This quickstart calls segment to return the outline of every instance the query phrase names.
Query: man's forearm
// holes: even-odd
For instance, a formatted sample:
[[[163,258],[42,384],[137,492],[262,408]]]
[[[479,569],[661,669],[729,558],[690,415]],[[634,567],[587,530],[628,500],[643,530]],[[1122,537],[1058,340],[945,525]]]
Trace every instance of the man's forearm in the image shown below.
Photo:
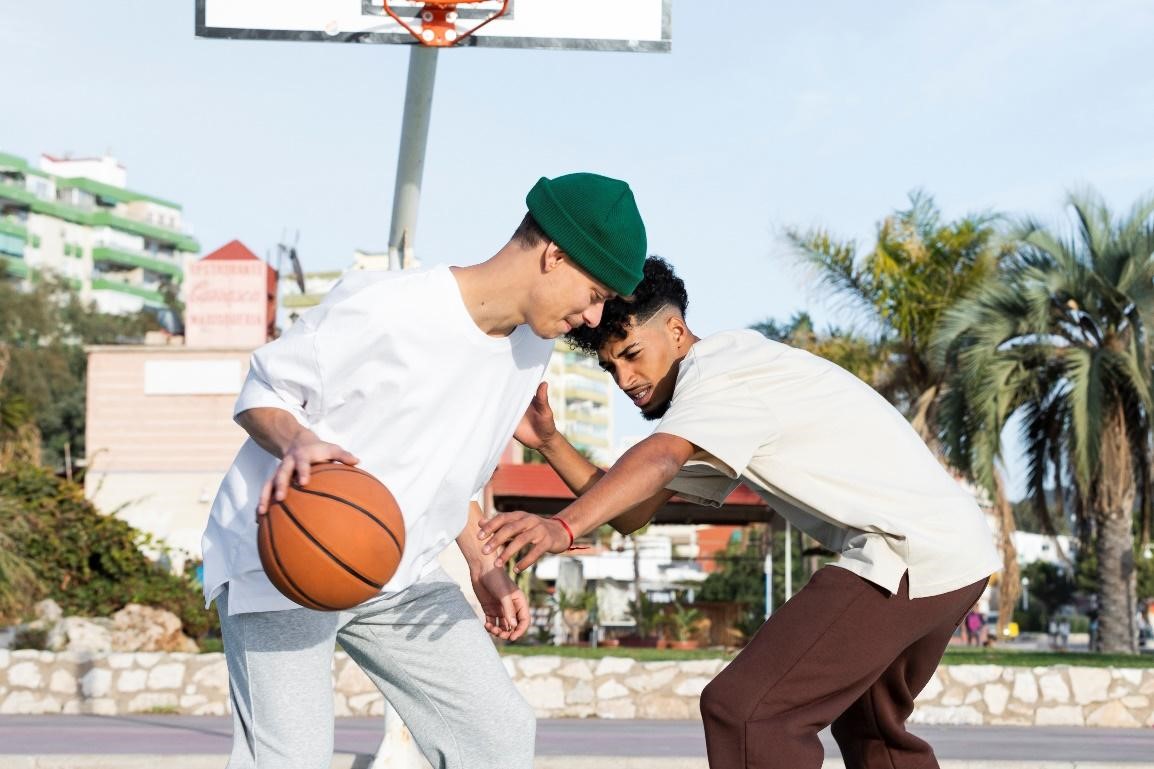
[[[475,577],[486,569],[495,559],[493,555],[487,555],[482,552],[484,544],[477,539],[475,533],[484,519],[484,514],[481,508],[476,502],[470,501],[468,513],[468,521],[465,527],[455,540],[468,565],[471,576]]]
[[[605,471],[595,465],[573,447],[563,434],[556,433],[553,440],[541,446],[539,450],[542,455],[576,496],[580,496],[605,475]]]
[[[574,502],[557,515],[572,528],[574,536],[585,534],[633,509],[658,495],[666,496],[665,487],[675,476],[696,450],[692,444],[675,436],[658,433],[641,442],[631,449],[598,481]]]
[[[236,420],[255,442],[268,452],[279,459],[283,457],[289,446],[307,433],[311,435],[311,431],[301,425],[288,411],[271,407],[258,407],[244,411],[237,415]]]

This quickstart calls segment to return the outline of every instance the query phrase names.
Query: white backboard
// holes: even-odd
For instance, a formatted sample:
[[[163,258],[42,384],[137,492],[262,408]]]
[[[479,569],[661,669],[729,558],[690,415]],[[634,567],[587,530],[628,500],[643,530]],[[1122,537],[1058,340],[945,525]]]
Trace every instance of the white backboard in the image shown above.
[[[672,0],[509,0],[509,12],[462,42],[460,47],[474,46],[579,50],[668,52],[671,48]],[[400,44],[415,44],[415,40],[384,12],[383,0],[196,0],[196,36],[210,38]],[[458,28],[463,31],[488,16],[502,4],[496,1],[458,6]],[[393,8],[405,18],[415,17],[422,3],[409,0],[389,0]]]

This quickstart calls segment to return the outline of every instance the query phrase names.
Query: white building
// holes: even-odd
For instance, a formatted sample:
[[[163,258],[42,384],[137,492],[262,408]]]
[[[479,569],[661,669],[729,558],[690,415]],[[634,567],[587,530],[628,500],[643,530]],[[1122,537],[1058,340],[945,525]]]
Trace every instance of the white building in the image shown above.
[[[27,280],[37,271],[50,271],[62,276],[104,312],[123,313],[151,310],[161,314],[167,312],[166,292],[176,293],[191,255],[199,251],[199,244],[185,231],[180,204],[126,189],[127,170],[113,158],[61,158],[43,155],[37,168],[18,156],[0,153],[0,256],[10,277]]]

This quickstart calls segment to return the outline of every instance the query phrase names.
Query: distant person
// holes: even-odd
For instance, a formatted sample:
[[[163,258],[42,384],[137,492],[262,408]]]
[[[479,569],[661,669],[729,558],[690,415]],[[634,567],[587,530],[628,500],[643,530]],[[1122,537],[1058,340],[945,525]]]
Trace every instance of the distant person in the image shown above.
[[[983,641],[982,633],[985,623],[984,616],[974,607],[966,615],[964,622],[967,645],[981,645]]]
[[[593,354],[647,419],[659,420],[655,433],[629,450],[606,474],[590,464],[556,429],[543,385],[516,434],[526,445],[539,450],[580,498],[551,519],[520,512],[497,515],[478,534],[523,571],[547,552],[566,552],[575,539],[607,522],[623,533],[643,527],[673,494],[716,507],[742,482],[749,484],[784,518],[840,556],[770,617],[735,660],[706,687],[700,699],[709,759],[712,769],[819,769],[824,762],[819,732],[830,725],[849,769],[928,768],[938,765],[930,745],[905,730],[915,697],[931,678],[966,611],[975,604],[1001,562],[984,515],[973,498],[946,471],[902,415],[864,382],[828,361],[746,330],[722,332],[699,340],[685,323],[687,296],[684,285],[665,261],[650,257],[634,299],[610,301],[597,331],[577,330],[569,338]]]
[[[539,179],[526,198],[528,213],[498,253],[472,266],[350,275],[280,338],[257,350],[235,409],[235,419],[249,434],[216,496],[204,540],[206,597],[220,614],[234,716],[233,747],[228,769],[318,769],[331,766],[333,745],[332,655],[337,641],[397,710],[429,762],[439,769],[531,769],[536,725],[532,709],[513,685],[486,631],[506,641],[522,636],[529,624],[529,608],[521,591],[475,537],[482,513],[476,501],[546,371],[557,337],[583,325],[597,325],[607,299],[632,292],[641,277],[646,247],[644,226],[627,183],[590,173]],[[398,571],[378,596],[346,612],[321,612],[299,607],[274,589],[262,568],[257,549],[257,520],[292,482],[308,485],[311,464],[332,461],[358,465],[388,485],[404,514],[405,548]],[[486,620],[480,624],[459,588],[438,566],[438,554],[457,540]]]
[[[1058,649],[1064,651],[1068,649],[1069,639],[1071,631],[1071,626],[1070,619],[1065,616],[1061,616],[1057,623],[1057,636],[1056,640]]]

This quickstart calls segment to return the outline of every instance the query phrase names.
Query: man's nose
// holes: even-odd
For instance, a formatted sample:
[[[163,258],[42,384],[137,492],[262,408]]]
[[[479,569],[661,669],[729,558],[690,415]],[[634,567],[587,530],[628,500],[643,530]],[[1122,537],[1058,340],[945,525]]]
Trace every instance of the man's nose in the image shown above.
[[[596,327],[599,323],[603,314],[604,304],[602,301],[592,305],[582,314],[582,318],[589,327]]]

